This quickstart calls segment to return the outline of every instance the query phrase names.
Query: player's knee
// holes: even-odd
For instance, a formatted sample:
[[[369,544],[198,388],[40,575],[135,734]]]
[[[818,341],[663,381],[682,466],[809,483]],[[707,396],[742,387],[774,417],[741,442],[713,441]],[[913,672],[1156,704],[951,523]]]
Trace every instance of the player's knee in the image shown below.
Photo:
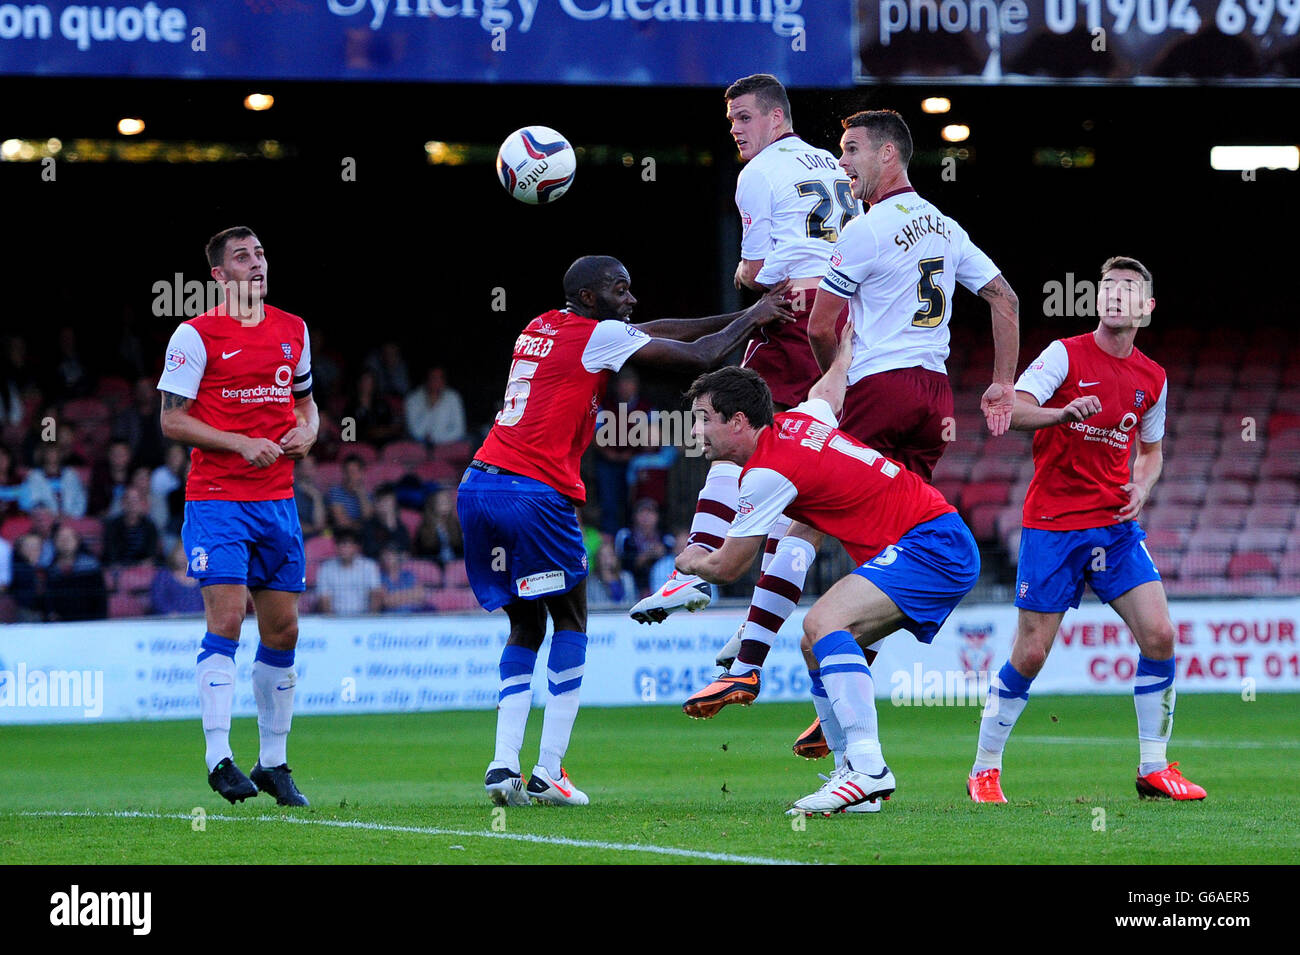
[[[1041,669],[1047,659],[1047,649],[1033,641],[1025,641],[1022,645],[1018,646],[1014,655],[1013,666],[1024,676],[1034,678]]]
[[[230,639],[238,640],[241,632],[244,619],[244,612],[242,608],[222,608],[209,611],[207,615],[207,626],[209,631]]]
[[[1143,626],[1142,631],[1142,651],[1147,657],[1160,660],[1167,659],[1173,655],[1176,636],[1171,620],[1166,618],[1150,626]]]

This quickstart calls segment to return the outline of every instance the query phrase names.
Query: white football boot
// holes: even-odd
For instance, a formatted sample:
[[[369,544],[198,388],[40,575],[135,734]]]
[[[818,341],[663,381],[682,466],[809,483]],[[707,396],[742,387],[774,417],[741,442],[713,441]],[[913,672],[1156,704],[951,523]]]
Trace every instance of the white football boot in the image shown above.
[[[561,776],[559,780],[554,779],[543,766],[538,765],[534,767],[526,788],[527,795],[540,802],[556,805],[575,806],[584,806],[589,804],[589,796],[572,784],[565,770],[561,767]]]
[[[695,612],[708,606],[712,599],[711,589],[709,584],[696,575],[681,575],[674,570],[659,590],[638,602],[629,611],[630,617],[640,623],[660,623],[674,612],[685,609],[690,612]]]
[[[787,815],[810,814],[819,813],[825,815],[846,811],[849,807],[868,803],[893,793],[896,787],[896,781],[893,774],[887,767],[879,777],[873,777],[855,770],[848,763],[829,777],[822,776],[825,782],[819,790],[794,802],[787,811]],[[864,809],[857,811],[870,812],[879,810]]]
[[[505,767],[489,768],[485,777],[485,790],[494,804],[500,806],[527,806],[532,805],[525,790],[525,784],[520,774]]]

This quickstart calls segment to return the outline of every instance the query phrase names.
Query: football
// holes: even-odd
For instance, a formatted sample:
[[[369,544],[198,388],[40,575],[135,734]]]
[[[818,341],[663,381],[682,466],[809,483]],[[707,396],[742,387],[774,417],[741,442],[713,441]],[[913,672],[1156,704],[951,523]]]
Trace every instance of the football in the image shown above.
[[[563,195],[573,183],[576,169],[576,155],[570,143],[556,130],[543,126],[528,126],[511,133],[502,144],[498,152],[496,166],[502,186],[515,198],[529,204],[541,204],[553,202]]]

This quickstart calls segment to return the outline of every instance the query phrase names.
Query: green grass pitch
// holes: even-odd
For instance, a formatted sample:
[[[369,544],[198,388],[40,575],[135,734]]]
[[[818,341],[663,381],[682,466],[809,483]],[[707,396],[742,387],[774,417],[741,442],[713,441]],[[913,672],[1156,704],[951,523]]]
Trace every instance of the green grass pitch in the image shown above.
[[[281,810],[265,795],[232,808],[206,787],[198,721],[4,727],[0,781],[0,862],[21,864],[450,863],[708,863],[736,861],[827,863],[1266,863],[1300,862],[1300,776],[1293,771],[1300,748],[1300,708],[1294,695],[1265,696],[1249,703],[1234,695],[1182,695],[1169,755],[1210,794],[1204,803],[1140,802],[1133,787],[1137,752],[1132,698],[1121,696],[1034,697],[1008,747],[1004,775],[1008,806],[975,806],[963,787],[975,745],[979,711],[974,707],[896,708],[881,700],[881,739],[900,788],[880,814],[791,819],[782,814],[787,802],[816,788],[830,761],[807,762],[791,756],[788,745],[810,720],[811,707],[789,704],[727,709],[710,722],[689,721],[677,708],[585,709],[580,713],[566,767],[593,804],[579,809],[532,807],[493,811],[480,785],[492,748],[495,714],[489,711],[298,718],[290,743],[290,763],[301,788],[314,803],[310,810]],[[243,718],[231,734],[237,759],[247,772],[256,759],[256,723]],[[534,710],[524,751],[525,772],[535,756],[542,714]]]

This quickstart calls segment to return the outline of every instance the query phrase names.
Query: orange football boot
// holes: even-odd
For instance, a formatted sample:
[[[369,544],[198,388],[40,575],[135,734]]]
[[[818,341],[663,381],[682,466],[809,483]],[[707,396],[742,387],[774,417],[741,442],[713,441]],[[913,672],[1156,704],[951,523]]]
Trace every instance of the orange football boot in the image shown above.
[[[754,669],[742,675],[723,674],[717,680],[691,696],[683,705],[683,711],[689,716],[696,719],[707,719],[712,717],[728,704],[751,705],[757,697],[760,689],[760,670]]]
[[[1187,780],[1177,768],[1179,764],[1174,762],[1164,769],[1144,776],[1140,775],[1136,777],[1136,786],[1139,796],[1143,798],[1170,798],[1176,800],[1200,800],[1206,798],[1206,789]]]
[[[975,803],[1008,803],[1000,784],[1000,769],[991,768],[972,774],[967,781],[967,790],[970,797]]]
[[[810,760],[820,759],[830,754],[830,750],[826,742],[819,719],[815,719],[813,723],[799,736],[793,745],[792,749],[795,755]]]

